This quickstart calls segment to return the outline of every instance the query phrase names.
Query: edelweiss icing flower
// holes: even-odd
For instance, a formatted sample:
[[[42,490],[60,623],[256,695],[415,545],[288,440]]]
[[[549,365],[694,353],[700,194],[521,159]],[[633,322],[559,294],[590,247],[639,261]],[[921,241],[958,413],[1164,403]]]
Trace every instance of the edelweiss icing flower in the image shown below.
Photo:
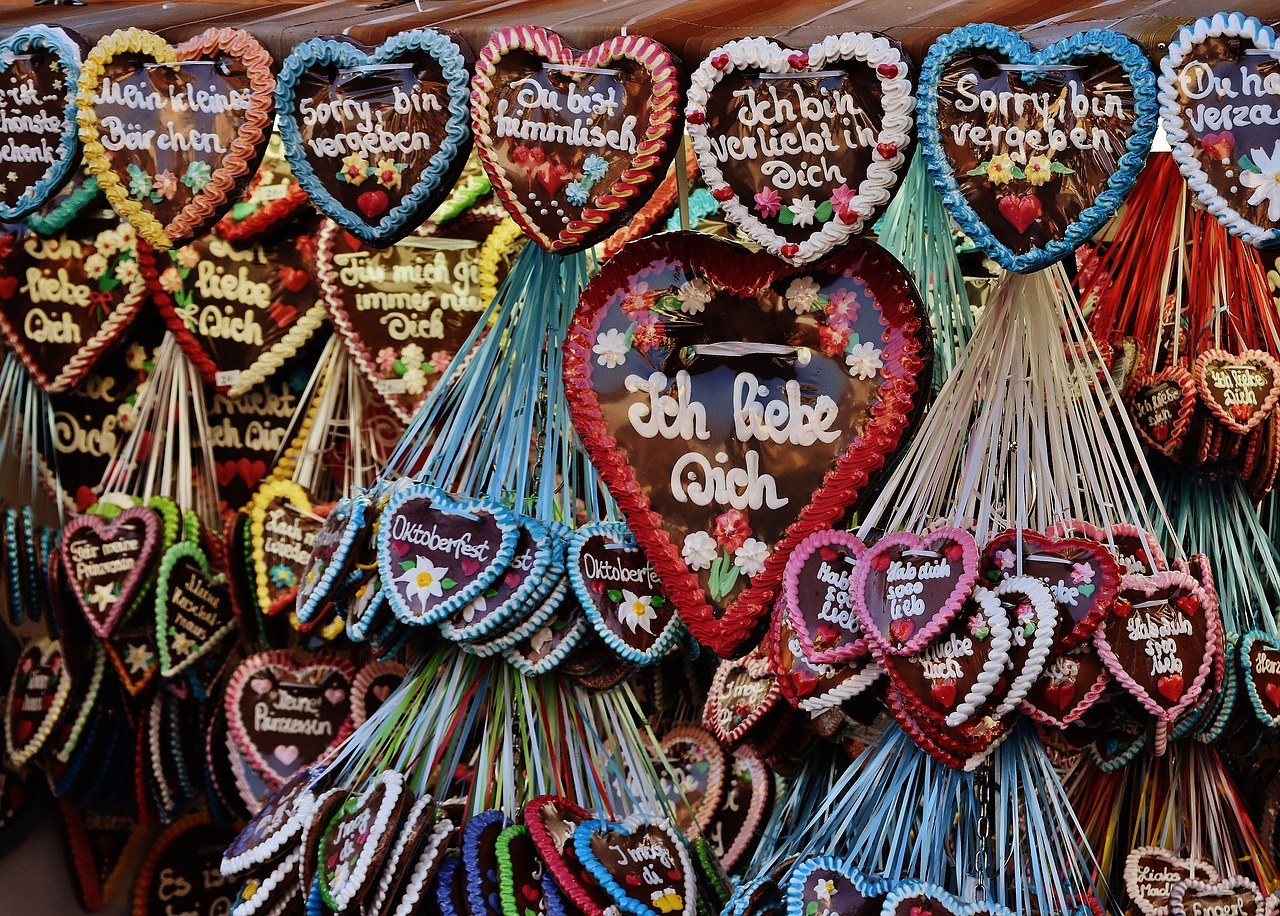
[[[647,633],[652,634],[651,626],[657,615],[652,606],[652,596],[641,596],[627,589],[622,589],[623,597],[617,608],[617,614],[620,622],[628,627],[633,633],[638,629],[642,629]]]
[[[1280,221],[1280,140],[1277,140],[1273,151],[1268,155],[1263,149],[1252,149],[1249,156],[1260,171],[1242,171],[1240,175],[1240,183],[1254,191],[1247,202],[1254,207],[1266,202],[1268,219],[1273,222]]]
[[[408,602],[420,602],[423,610],[425,610],[428,598],[437,598],[443,596],[443,581],[449,569],[436,566],[429,558],[418,556],[413,565],[402,573],[396,580],[397,584],[406,586],[405,595]]]

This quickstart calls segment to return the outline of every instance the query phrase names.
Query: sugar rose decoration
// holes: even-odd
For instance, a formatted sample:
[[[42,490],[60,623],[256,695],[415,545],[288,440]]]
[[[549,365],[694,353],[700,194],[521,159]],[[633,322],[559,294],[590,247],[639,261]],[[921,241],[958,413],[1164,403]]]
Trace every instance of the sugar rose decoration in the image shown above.
[[[734,41],[712,51],[693,75],[687,110],[687,129],[707,186],[730,222],[772,253],[797,264],[810,263],[864,228],[877,209],[887,204],[910,137],[914,107],[907,59],[889,39],[869,33],[844,33],[800,52],[761,38]]]
[[[577,55],[552,32],[524,26],[498,31],[477,59],[472,100],[473,131],[479,156],[506,208],[525,232],[547,251],[567,252],[581,249],[610,235],[620,223],[646,201],[648,189],[660,181],[675,154],[680,120],[678,71],[673,57],[663,46],[641,36],[620,36]]]
[[[1036,53],[1013,31],[990,25],[973,25],[942,36],[930,50],[920,77],[919,134],[933,179],[962,228],[1007,270],[1030,271],[1062,258],[1084,242],[1118,208],[1144,162],[1156,124],[1155,79],[1141,49],[1119,33],[1096,30],[1078,34]]]
[[[1280,61],[1270,52],[1275,42],[1274,31],[1250,16],[1220,13],[1181,29],[1160,64],[1159,80],[1161,115],[1175,159],[1190,188],[1228,230],[1253,245],[1266,245],[1276,241],[1280,210]]]

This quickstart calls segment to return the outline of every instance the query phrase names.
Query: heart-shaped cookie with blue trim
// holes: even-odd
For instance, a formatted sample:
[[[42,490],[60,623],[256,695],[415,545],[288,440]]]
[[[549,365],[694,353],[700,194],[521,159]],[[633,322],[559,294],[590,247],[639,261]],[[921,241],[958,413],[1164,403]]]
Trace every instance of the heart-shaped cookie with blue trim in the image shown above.
[[[1064,258],[1091,237],[1119,207],[1142,167],[1157,125],[1156,80],[1142,48],[1119,33],[1100,29],[1078,33],[1037,52],[1014,31],[990,24],[964,26],[938,38],[924,61],[919,82],[916,132],[931,175],[951,215],[970,238],[1006,269],[1028,273]]]
[[[6,137],[0,149],[0,220],[12,221],[35,211],[69,179],[80,158],[75,98],[82,56],[79,37],[65,30],[32,24],[0,40],[0,121]]]
[[[384,249],[416,228],[447,195],[465,164],[471,145],[469,102],[469,48],[457,35],[428,28],[401,32],[373,50],[344,38],[318,38],[299,44],[283,63],[276,89],[276,104],[286,157],[300,185],[317,208],[362,242]]]
[[[588,820],[578,825],[574,832],[573,842],[578,858],[621,911],[637,916],[693,916],[698,907],[695,870],[687,848],[668,820],[635,815],[620,823],[598,820]]]
[[[837,913],[841,916],[879,916],[886,897],[895,882],[883,878],[875,879],[866,876],[850,862],[833,856],[823,856],[801,859],[792,869],[786,886],[787,911],[790,916],[805,916],[812,913],[824,912]]]

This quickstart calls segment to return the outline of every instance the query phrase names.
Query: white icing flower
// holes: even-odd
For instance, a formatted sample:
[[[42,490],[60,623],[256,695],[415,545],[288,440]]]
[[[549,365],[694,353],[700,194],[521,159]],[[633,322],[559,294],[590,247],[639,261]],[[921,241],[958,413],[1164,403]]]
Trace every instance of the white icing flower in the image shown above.
[[[122,283],[130,283],[138,277],[139,273],[139,269],[136,261],[130,260],[121,260],[116,266],[114,273],[115,277]]]
[[[402,378],[403,378],[405,392],[411,396],[415,396],[422,393],[426,387],[426,376],[423,370],[416,365],[407,370]]]
[[[870,342],[861,342],[851,347],[846,358],[850,375],[864,380],[873,378],[884,365],[880,355],[882,351],[878,349]]]
[[[715,539],[705,531],[695,531],[686,536],[682,548],[682,556],[691,570],[697,571],[709,568],[717,556],[717,545]]]
[[[788,285],[785,295],[788,306],[798,314],[803,314],[809,311],[816,301],[820,291],[818,283],[809,277],[797,277]]]
[[[426,357],[423,348],[419,345],[415,343],[410,343],[403,348],[401,352],[401,360],[408,366],[415,367],[419,367]]]
[[[86,276],[90,279],[94,280],[98,279],[104,275],[109,266],[107,258],[101,254],[95,252],[86,258],[84,264],[84,269]]]
[[[1240,183],[1254,190],[1248,201],[1249,205],[1254,206],[1266,203],[1268,208],[1268,219],[1273,222],[1280,220],[1280,140],[1277,141],[1270,155],[1261,149],[1250,150],[1250,157],[1261,172],[1243,171],[1240,176]]]
[[[833,881],[829,879],[816,880],[814,887],[814,892],[816,899],[822,903],[825,907],[829,908],[831,904],[831,897],[835,890],[835,885]]]
[[[410,602],[420,602],[425,612],[428,598],[437,598],[443,595],[442,581],[448,574],[448,568],[437,567],[429,558],[418,556],[413,566],[406,570],[395,580],[396,584],[405,586],[406,599]]]
[[[798,227],[803,227],[813,224],[817,203],[807,195],[793,200],[790,205],[793,216],[793,224]]]
[[[610,329],[597,337],[597,341],[593,347],[593,352],[597,354],[597,360],[598,364],[607,368],[616,368],[625,362],[629,349],[625,333],[617,329]]]
[[[617,614],[619,621],[628,627],[633,633],[639,628],[652,635],[651,625],[657,614],[652,607],[652,596],[641,596],[627,589],[622,589],[623,597],[617,608]]]
[[[686,282],[680,287],[677,295],[681,302],[681,310],[688,314],[695,315],[702,312],[706,304],[712,297],[712,289],[706,281],[700,278],[696,278]]]
[[[750,578],[762,571],[770,552],[766,543],[754,538],[748,538],[734,553],[734,564]]]
[[[116,597],[113,588],[110,584],[105,585],[101,584],[95,586],[90,601],[96,604],[99,612],[103,612],[114,603]]]
[[[541,654],[553,639],[555,635],[550,625],[541,629],[531,637],[530,642],[531,647],[535,653]]]

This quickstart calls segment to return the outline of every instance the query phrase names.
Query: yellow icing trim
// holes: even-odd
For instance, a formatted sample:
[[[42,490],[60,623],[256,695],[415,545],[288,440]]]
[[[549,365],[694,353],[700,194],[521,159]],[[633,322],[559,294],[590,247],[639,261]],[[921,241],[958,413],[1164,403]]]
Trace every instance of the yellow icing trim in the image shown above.
[[[237,397],[247,392],[257,384],[268,379],[307,342],[323,322],[327,314],[323,301],[318,301],[299,318],[285,335],[255,361],[253,365],[241,372],[238,382],[227,391],[228,397]]]
[[[127,188],[110,166],[110,161],[100,139],[93,102],[108,63],[118,55],[130,53],[146,54],[161,64],[177,62],[177,51],[163,38],[146,30],[130,28],[113,32],[103,37],[89,53],[82,68],[77,87],[77,122],[83,147],[83,159],[86,169],[97,178],[99,187],[114,210],[134,227],[140,238],[158,250],[168,250],[173,245],[161,223],[128,194]]]
[[[291,480],[269,479],[260,486],[246,509],[250,520],[250,548],[254,571],[254,590],[259,612],[265,615],[271,604],[264,547],[265,533],[265,514],[267,505],[278,497],[285,498],[294,508],[309,515],[313,508],[310,498],[305,489]]]
[[[498,286],[497,271],[502,255],[523,233],[516,221],[508,216],[503,219],[489,234],[482,245],[477,261],[477,268],[480,287],[479,296],[486,308],[496,295]]]

